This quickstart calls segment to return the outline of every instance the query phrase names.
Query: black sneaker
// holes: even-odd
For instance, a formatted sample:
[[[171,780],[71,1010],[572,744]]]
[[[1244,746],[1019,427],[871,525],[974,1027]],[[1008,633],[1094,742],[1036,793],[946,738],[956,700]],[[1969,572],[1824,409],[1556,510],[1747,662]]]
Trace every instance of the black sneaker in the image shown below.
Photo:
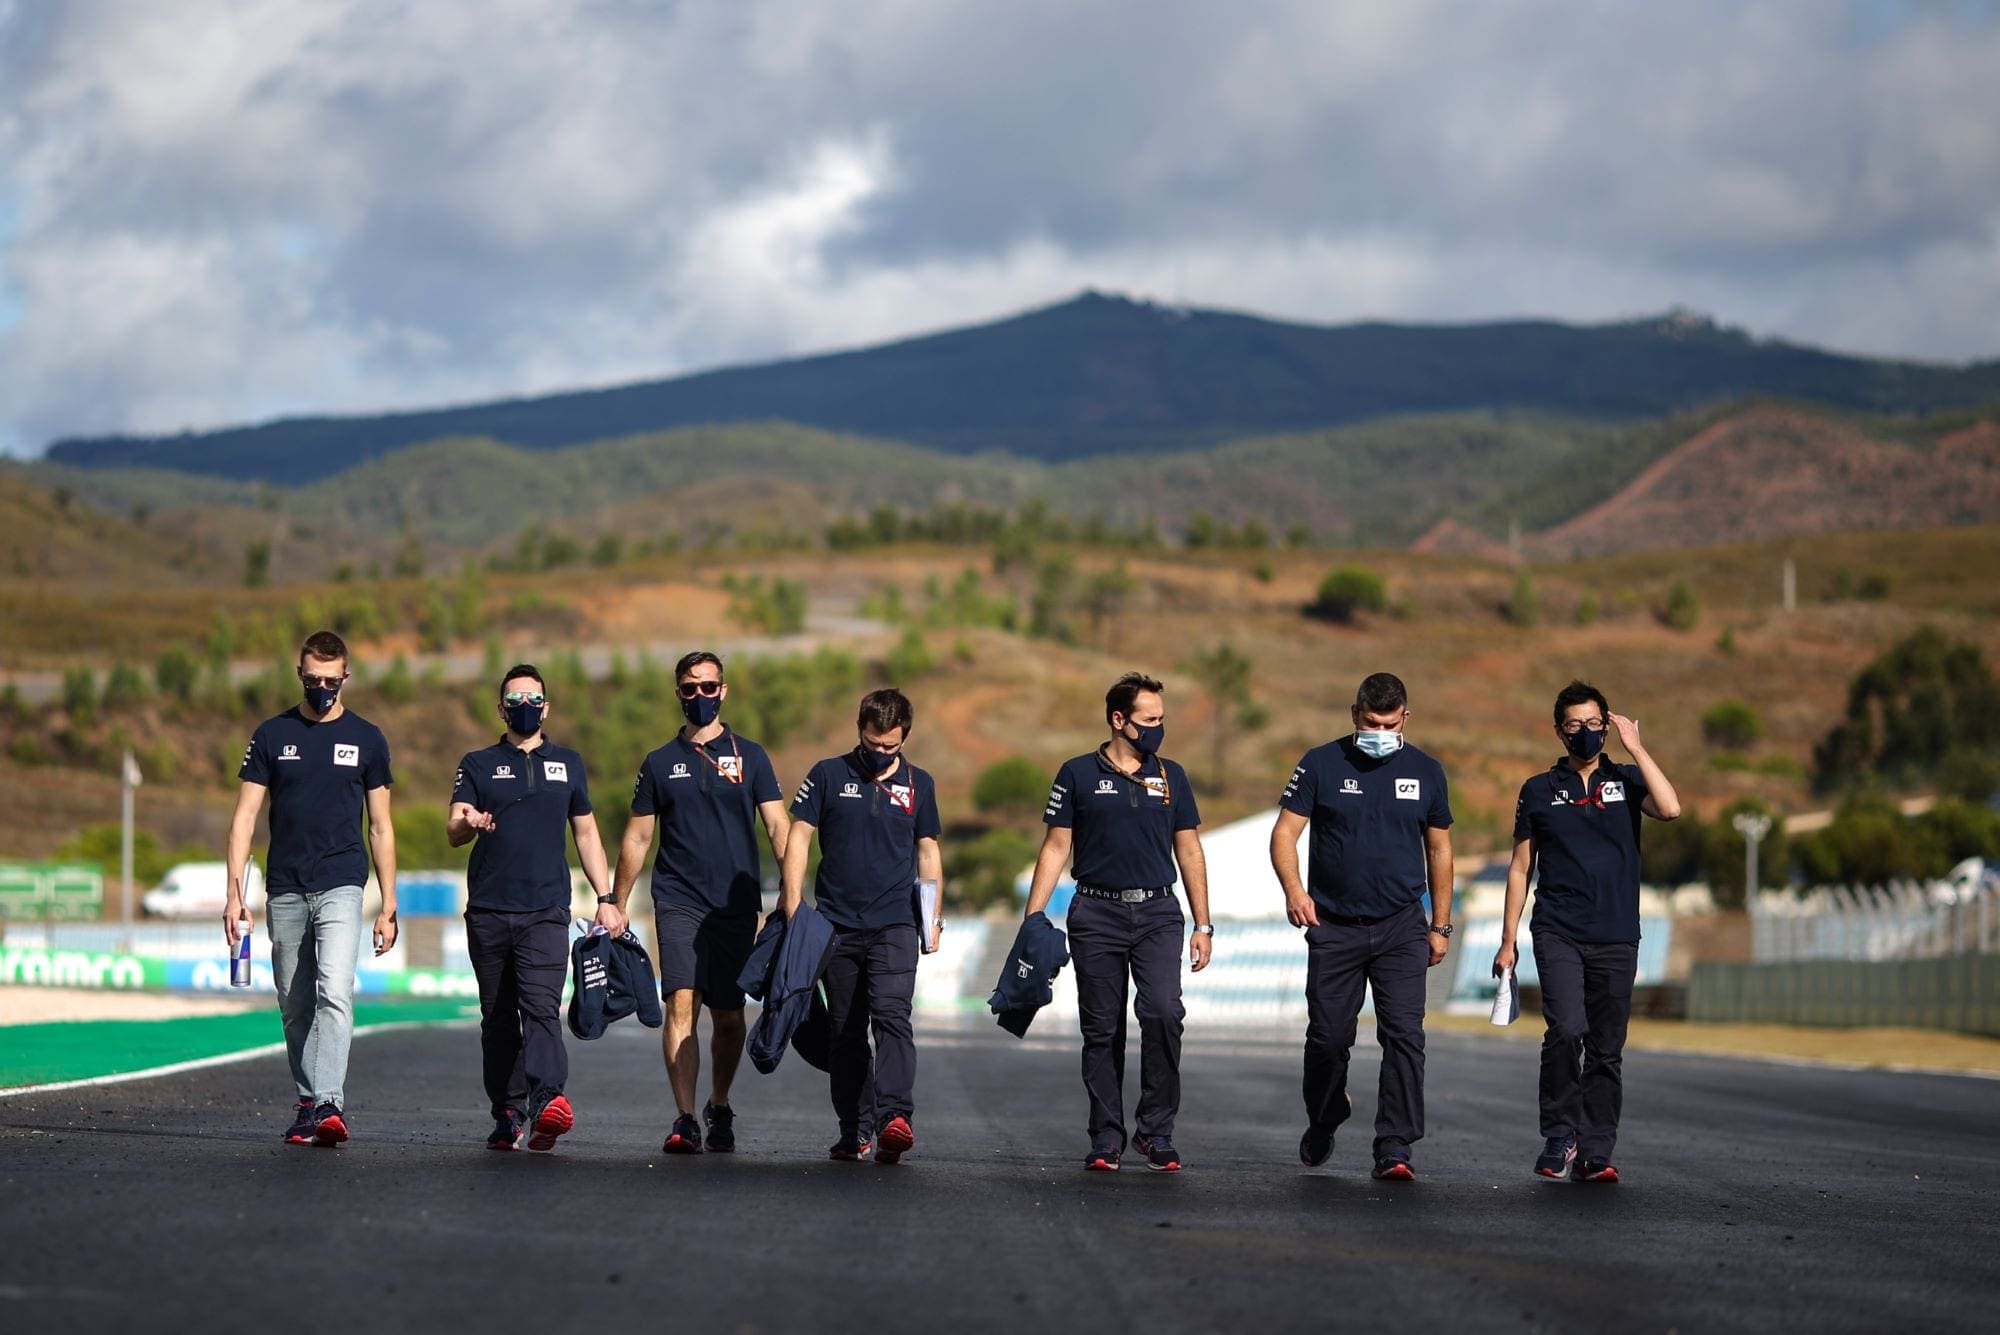
[[[284,1138],[287,1144],[302,1145],[311,1143],[314,1138],[316,1127],[313,1101],[309,1098],[302,1098],[298,1100],[294,1121],[284,1134]]]
[[[710,1102],[703,1108],[703,1120],[706,1125],[708,1151],[714,1152],[733,1152],[736,1143],[733,1127],[733,1109],[728,1105],[717,1106]]]
[[[1577,1161],[1570,1172],[1575,1182],[1599,1183],[1608,1185],[1617,1183],[1621,1180],[1618,1171],[1608,1160],[1592,1158]]]
[[[1391,1181],[1413,1181],[1416,1177],[1413,1167],[1406,1159],[1385,1157],[1377,1159],[1371,1174],[1376,1180]]]
[[[1310,1125],[1300,1140],[1299,1151],[1301,1162],[1308,1167],[1318,1167],[1325,1163],[1332,1152],[1334,1141],[1334,1131]]]
[[[1086,1159],[1084,1166],[1086,1171],[1103,1172],[1116,1172],[1120,1169],[1121,1151],[1118,1147],[1102,1147],[1092,1149]]]
[[[858,1132],[843,1132],[840,1138],[829,1150],[829,1156],[831,1160],[846,1162],[858,1161],[866,1157],[872,1147],[870,1140],[859,1137]]]
[[[692,1113],[681,1113],[677,1117],[669,1134],[664,1141],[662,1147],[663,1152],[674,1154],[697,1154],[702,1152],[702,1133],[700,1125]]]
[[[1180,1156],[1168,1138],[1134,1135],[1132,1142],[1133,1149],[1146,1156],[1148,1170],[1162,1172],[1179,1171],[1183,1166]]]
[[[1535,1161],[1534,1170],[1537,1175],[1558,1179],[1566,1175],[1576,1157],[1576,1141],[1573,1135],[1560,1136],[1546,1139],[1544,1149]]]
[[[485,1146],[490,1150],[500,1152],[511,1152],[519,1149],[526,1123],[525,1115],[509,1106],[497,1118]]]
[[[335,1147],[349,1139],[350,1131],[342,1110],[333,1102],[325,1102],[318,1105],[313,1111],[314,1143],[322,1147]]]

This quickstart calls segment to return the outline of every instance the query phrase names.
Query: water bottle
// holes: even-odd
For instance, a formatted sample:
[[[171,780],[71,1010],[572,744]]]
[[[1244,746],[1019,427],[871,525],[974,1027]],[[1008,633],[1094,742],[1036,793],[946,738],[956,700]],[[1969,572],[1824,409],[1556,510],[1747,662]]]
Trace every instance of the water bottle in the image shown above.
[[[251,924],[247,914],[238,919],[238,940],[236,950],[232,958],[230,982],[232,987],[251,987],[253,976],[251,957]]]

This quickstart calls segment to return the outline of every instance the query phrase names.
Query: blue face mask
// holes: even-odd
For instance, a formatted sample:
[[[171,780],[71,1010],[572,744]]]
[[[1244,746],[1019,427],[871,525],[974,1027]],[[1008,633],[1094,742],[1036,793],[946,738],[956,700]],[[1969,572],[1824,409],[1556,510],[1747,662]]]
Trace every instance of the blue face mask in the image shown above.
[[[684,716],[690,725],[697,729],[704,728],[713,723],[718,716],[721,706],[721,696],[709,696],[697,695],[691,698],[682,698],[681,705]]]
[[[899,759],[900,753],[882,753],[869,746],[861,745],[857,749],[865,765],[872,774],[880,775],[892,769]]]
[[[1156,756],[1164,740],[1164,724],[1140,725],[1135,722],[1127,723],[1137,734],[1136,738],[1127,734],[1126,738],[1142,756]]]
[[[314,714],[323,715],[331,709],[339,698],[339,690],[315,686],[304,687],[304,699]]]
[[[1363,730],[1357,729],[1354,734],[1354,741],[1357,748],[1369,757],[1377,759],[1385,758],[1400,749],[1405,744],[1402,732],[1386,730]]]
[[[531,736],[540,731],[546,706],[524,703],[505,707],[506,720],[510,731],[525,737]]]
[[[1602,751],[1607,735],[1606,730],[1593,731],[1585,727],[1574,734],[1563,734],[1563,740],[1566,750],[1580,761],[1588,762],[1594,759]]]

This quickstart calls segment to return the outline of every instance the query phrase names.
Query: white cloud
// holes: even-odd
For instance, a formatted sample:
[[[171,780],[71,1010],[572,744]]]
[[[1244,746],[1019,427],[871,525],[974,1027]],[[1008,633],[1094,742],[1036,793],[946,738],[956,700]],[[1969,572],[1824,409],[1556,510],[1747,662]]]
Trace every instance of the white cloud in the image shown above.
[[[1870,352],[1958,358],[2000,355],[2000,96],[2000,26],[1991,6],[1702,0],[1668,6],[1372,0],[1073,1],[779,0],[672,6],[581,0],[456,6],[370,0],[184,0],[170,7],[81,0],[61,6],[0,5],[0,314],[0,448],[35,448],[57,434],[213,425],[284,412],[366,410],[592,384],[858,343],[1004,314],[1091,285],[1307,319],[1612,318],[1685,302],[1763,332]]]

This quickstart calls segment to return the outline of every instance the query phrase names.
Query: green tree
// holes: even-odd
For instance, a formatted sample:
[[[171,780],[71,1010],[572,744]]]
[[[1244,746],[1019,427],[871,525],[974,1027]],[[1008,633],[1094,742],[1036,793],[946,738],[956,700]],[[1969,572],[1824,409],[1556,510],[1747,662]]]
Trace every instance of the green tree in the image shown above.
[[[245,545],[244,586],[252,589],[265,587],[268,583],[271,558],[271,541],[267,538],[255,538],[247,541]]]
[[[1643,881],[1648,885],[1674,887],[1697,881],[1702,877],[1706,828],[1691,812],[1672,822],[1646,822],[1641,849],[1641,872]]]
[[[154,683],[162,694],[177,700],[185,700],[189,698],[195,686],[199,670],[197,663],[184,647],[175,645],[163,652],[156,661],[154,671]]]
[[[1927,847],[1917,826],[1902,815],[1891,802],[1878,796],[1860,796],[1843,804],[1830,824],[1797,840],[1796,855],[1801,870],[1808,883],[1876,885],[1902,877],[1939,875],[1948,868],[1940,852]]]
[[[1674,629],[1684,631],[1692,629],[1698,623],[1700,612],[1698,599],[1691,586],[1686,580],[1680,580],[1673,585],[1660,615],[1661,622]]]
[[[1251,687],[1252,661],[1229,642],[1221,642],[1190,657],[1183,665],[1183,670],[1194,676],[1214,703],[1212,769],[1214,787],[1219,792],[1227,787],[1226,754],[1229,734],[1236,729],[1257,731],[1268,722],[1268,713],[1254,699]]]
[[[602,534],[592,548],[589,559],[592,566],[600,569],[616,566],[624,559],[624,545],[622,537],[615,533]]]
[[[1733,826],[1733,817],[1740,814],[1764,815],[1772,821],[1759,849],[1758,881],[1761,887],[1783,886],[1788,862],[1788,846],[1782,823],[1768,807],[1752,798],[1741,798],[1727,806],[1703,831],[1703,860],[1705,875],[1717,908],[1740,909],[1748,899],[1745,890],[1746,857],[1744,836]]]
[[[1004,827],[992,829],[969,841],[954,840],[946,845],[946,898],[974,913],[992,905],[1017,901],[1016,884],[1020,873],[1032,866],[1039,844],[1035,838],[1018,830]]]
[[[73,725],[86,727],[96,721],[100,699],[94,673],[87,666],[64,670],[61,696],[63,707]]]
[[[1028,633],[1033,637],[1050,639],[1068,643],[1074,639],[1074,632],[1069,620],[1069,606],[1075,581],[1075,560],[1067,551],[1059,551],[1045,558],[1036,565],[1033,591],[1030,601]]]
[[[1357,566],[1342,566],[1331,571],[1321,580],[1315,600],[1304,609],[1308,616],[1343,624],[1351,622],[1357,611],[1381,612],[1387,605],[1386,586],[1381,577],[1373,571]]]
[[[1539,602],[1536,590],[1527,572],[1521,571],[1516,576],[1508,597],[1501,605],[1502,614],[1509,623],[1515,626],[1525,628],[1533,627],[1539,619]]]
[[[1050,778],[1043,768],[1025,756],[1013,755],[996,762],[982,770],[975,780],[972,793],[975,808],[982,813],[1014,819],[1031,820],[1041,809],[1049,791]]]
[[[150,689],[144,676],[129,662],[121,659],[114,667],[108,677],[104,691],[103,700],[107,707],[113,709],[127,708],[143,703],[150,694]]]
[[[918,628],[912,626],[905,629],[902,636],[885,657],[884,670],[889,683],[904,683],[925,675],[933,669],[935,662],[922,633]]]
[[[1824,793],[1879,778],[1893,784],[1927,781],[1948,767],[1958,772],[2000,758],[2000,687],[1977,645],[1950,639],[1934,626],[1924,626],[1891,647],[1861,671],[1851,684],[1844,718],[1816,745],[1813,754],[1814,789]]]
[[[1700,723],[1704,738],[1712,746],[1741,750],[1754,744],[1762,737],[1762,721],[1754,708],[1740,699],[1728,698],[1716,703],[1701,715]]]
[[[1084,600],[1093,642],[1108,643],[1107,629],[1115,629],[1116,619],[1137,587],[1137,582],[1121,558],[1107,569],[1097,572],[1086,581]]]

